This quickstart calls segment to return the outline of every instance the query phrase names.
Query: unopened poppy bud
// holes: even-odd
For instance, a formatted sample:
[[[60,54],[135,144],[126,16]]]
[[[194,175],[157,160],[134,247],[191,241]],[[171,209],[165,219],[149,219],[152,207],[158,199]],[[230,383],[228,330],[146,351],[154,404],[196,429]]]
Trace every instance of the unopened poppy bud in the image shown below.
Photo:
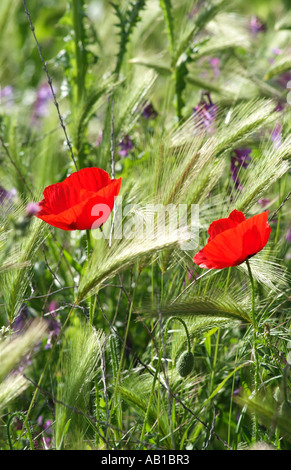
[[[186,351],[181,354],[181,355],[178,360],[176,365],[178,372],[181,377],[185,377],[191,373],[193,369],[194,365],[194,357],[191,351]]]

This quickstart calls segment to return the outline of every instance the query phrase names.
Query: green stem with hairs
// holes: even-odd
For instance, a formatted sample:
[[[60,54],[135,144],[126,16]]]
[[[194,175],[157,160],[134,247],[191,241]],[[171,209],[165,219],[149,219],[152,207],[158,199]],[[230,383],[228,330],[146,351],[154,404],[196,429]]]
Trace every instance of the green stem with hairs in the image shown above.
[[[187,338],[188,350],[189,353],[191,350],[191,344],[190,337],[186,323],[181,318],[176,316],[171,316],[173,317],[169,318],[166,324],[164,336],[164,342],[166,342],[167,334],[168,333],[169,325],[172,320],[176,320],[182,323],[183,326],[185,330]]]
[[[96,309],[96,305],[97,301],[96,296],[91,295],[89,298],[89,320],[91,325],[93,325],[95,309]],[[89,263],[91,252],[92,254],[92,247],[91,232],[90,230],[86,230],[87,244],[87,264]]]
[[[259,368],[258,360],[257,339],[257,321],[255,311],[255,286],[254,279],[252,273],[250,264],[247,258],[246,262],[251,285],[252,293],[252,313],[253,333],[253,337],[254,359],[254,392],[256,395],[258,390]],[[258,421],[256,415],[254,415],[253,426],[253,438],[256,443],[258,440]]]

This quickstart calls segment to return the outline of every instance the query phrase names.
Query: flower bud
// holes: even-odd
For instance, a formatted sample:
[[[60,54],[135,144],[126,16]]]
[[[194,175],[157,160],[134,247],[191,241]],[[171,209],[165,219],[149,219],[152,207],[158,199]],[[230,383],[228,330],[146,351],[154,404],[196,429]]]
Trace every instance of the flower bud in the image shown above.
[[[185,377],[190,374],[193,369],[194,363],[194,358],[193,354],[189,351],[184,351],[181,355],[178,360],[176,365],[178,372],[181,377]]]

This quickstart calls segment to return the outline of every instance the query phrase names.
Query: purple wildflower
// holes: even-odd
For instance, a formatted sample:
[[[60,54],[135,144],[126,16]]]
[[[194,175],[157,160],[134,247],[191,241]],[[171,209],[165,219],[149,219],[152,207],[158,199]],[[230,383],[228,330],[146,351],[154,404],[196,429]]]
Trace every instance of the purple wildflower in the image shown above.
[[[120,149],[118,152],[119,155],[124,158],[125,157],[126,157],[133,148],[133,143],[129,136],[127,135],[120,141],[119,145]]]
[[[142,115],[145,119],[155,119],[157,116],[157,112],[151,103],[149,103],[143,108]]]
[[[3,103],[5,107],[9,109],[13,106],[14,102],[14,91],[12,86],[8,85],[0,89],[0,102],[2,105]]]
[[[191,281],[192,279],[195,280],[198,276],[195,272],[195,271],[189,269],[187,270],[188,274],[188,281]],[[183,285],[187,284],[186,283],[186,277],[184,281],[183,280]]]
[[[277,123],[271,133],[271,138],[274,144],[275,149],[276,148],[280,147],[280,146],[282,142],[282,127],[281,123]]]
[[[211,68],[212,66],[214,77],[215,77],[219,76],[220,72],[220,66],[219,68],[220,63],[220,59],[217,57],[215,57],[209,60],[209,61]]]
[[[0,204],[2,204],[5,200],[7,196],[7,192],[8,193],[4,188],[0,187]]]
[[[276,112],[281,112],[284,108],[284,104],[283,102],[279,100],[276,105],[276,106],[274,110]]]
[[[265,32],[266,30],[266,25],[256,16],[252,16],[250,22],[250,29],[252,34],[256,36],[259,32]]]
[[[288,228],[286,234],[286,239],[290,244],[291,242],[291,228]]]
[[[243,391],[243,387],[241,386],[238,387],[238,388],[233,391],[233,396],[237,396],[238,395]]]
[[[238,175],[241,168],[247,168],[251,159],[250,154],[252,150],[247,148],[248,149],[238,149],[234,150],[234,154],[231,157],[230,172],[231,170],[232,179],[237,190],[242,190],[242,186],[240,182],[239,177]]]
[[[36,100],[34,104],[33,116],[32,117],[34,123],[37,123],[39,119],[44,117],[48,115],[48,104],[53,98],[52,92],[50,87],[48,83],[45,83],[41,84],[37,91],[36,98]]]
[[[291,70],[288,70],[284,72],[277,77],[276,81],[278,84],[280,86],[285,89],[288,87],[289,89],[289,83],[291,80]]]
[[[31,217],[36,214],[40,211],[40,208],[38,203],[30,202],[26,207],[26,215],[27,217]]]
[[[12,97],[13,95],[13,87],[9,85],[6,86],[2,88],[1,87],[0,94],[1,98],[6,97]]]
[[[4,189],[4,188],[0,186],[0,204],[2,207],[5,203],[9,202],[7,203],[11,202],[16,195],[17,192],[15,188],[12,188],[12,189],[8,191]]]
[[[273,47],[272,52],[273,56],[269,58],[269,62],[272,64],[274,63],[275,59],[275,57],[282,54],[282,50],[278,47],[274,48]]]
[[[50,433],[52,432],[51,427],[52,423],[51,420],[46,420],[44,424],[44,426],[43,426],[45,431]]]
[[[206,130],[210,132],[213,130],[213,124],[215,120],[217,113],[217,107],[212,101],[209,92],[205,92],[202,96],[201,101],[193,108],[194,114],[194,118],[196,122],[196,126],[201,129],[201,128]]]
[[[99,147],[101,145],[103,138],[103,131],[101,130],[100,129],[99,134],[96,140],[96,147]]]
[[[266,207],[269,204],[270,200],[269,198],[261,198],[258,200],[258,204],[260,204],[262,208]]]
[[[49,304],[49,311],[54,318],[56,315],[56,311],[58,307],[58,303],[54,300],[52,300]]]
[[[28,308],[26,304],[23,304],[19,309],[16,317],[13,322],[12,321],[11,327],[14,332],[18,334],[23,332],[26,328],[28,324],[30,316],[30,313]]]
[[[45,448],[49,448],[51,444],[51,437],[50,437],[52,433],[52,422],[49,418],[43,422],[43,417],[44,416],[40,415],[37,420],[38,430],[38,434],[41,434],[41,441],[35,441],[35,445],[37,449],[38,448],[42,446],[42,444],[43,444]]]
[[[291,69],[289,69],[278,75],[278,77],[276,77],[276,82],[280,87],[285,88],[283,89],[289,88],[288,83],[289,82],[291,81]],[[277,48],[272,49],[273,57],[270,58],[269,61],[271,64],[274,63],[275,59],[275,57],[282,54],[282,50],[280,48],[276,47]]]
[[[272,49],[272,53],[275,55],[280,55],[282,54],[282,50],[278,47],[276,47]]]
[[[198,0],[196,4],[188,14],[188,19],[190,20],[196,16],[199,12],[205,5],[205,0]]]

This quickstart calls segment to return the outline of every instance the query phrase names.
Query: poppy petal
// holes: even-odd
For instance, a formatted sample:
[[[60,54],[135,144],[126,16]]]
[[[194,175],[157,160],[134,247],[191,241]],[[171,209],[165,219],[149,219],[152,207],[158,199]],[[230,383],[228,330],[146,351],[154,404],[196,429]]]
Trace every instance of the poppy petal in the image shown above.
[[[72,174],[62,182],[48,186],[43,193],[45,198],[39,203],[40,211],[35,215],[51,225],[64,230],[86,230],[100,227],[108,218],[112,210],[116,198],[120,190],[121,182],[121,178],[111,180],[107,172],[97,168],[86,168]]]
[[[89,168],[84,168],[78,171],[73,173],[64,180],[61,184],[69,185],[69,186],[81,189],[85,189],[89,191],[97,192],[98,191],[109,184],[110,184],[111,180],[108,173],[106,171],[96,167],[91,167]]]
[[[219,226],[219,223],[213,226],[215,230],[209,232],[212,236],[202,250],[195,255],[193,259],[195,263],[204,268],[215,269],[222,269],[226,267],[237,266],[264,248],[269,238],[271,229],[268,223],[268,211],[245,220],[244,214],[237,212],[232,213],[230,218],[231,222],[223,220]],[[223,230],[226,226],[231,226],[233,221],[236,225],[227,229]]]
[[[246,220],[244,215],[241,211],[233,210],[230,214],[228,218],[223,218],[218,220],[211,223],[208,230],[209,236],[209,241],[211,240],[220,233],[231,228],[233,228],[239,224],[240,223]]]

